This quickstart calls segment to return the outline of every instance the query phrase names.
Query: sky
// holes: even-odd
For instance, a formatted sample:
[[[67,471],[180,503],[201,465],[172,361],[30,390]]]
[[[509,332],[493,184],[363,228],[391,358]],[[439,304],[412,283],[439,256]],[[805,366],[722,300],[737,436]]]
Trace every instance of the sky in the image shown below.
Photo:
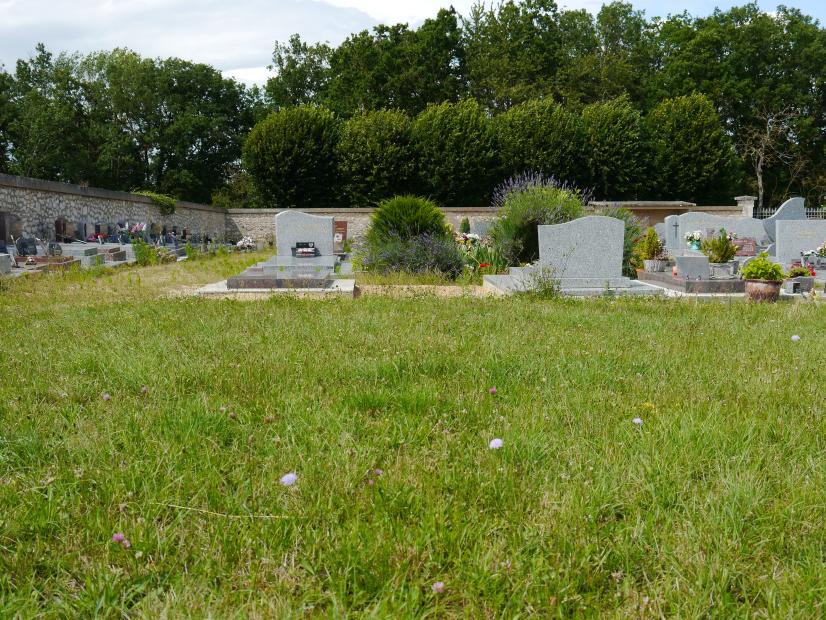
[[[42,42],[53,52],[90,52],[124,46],[149,57],[178,57],[215,66],[227,75],[249,84],[266,82],[274,41],[286,41],[292,33],[299,33],[306,42],[325,41],[335,45],[352,33],[383,23],[405,22],[415,26],[451,4],[462,14],[467,14],[474,0],[316,0],[0,0],[0,63],[11,71],[17,59],[30,57],[37,43]],[[632,0],[634,7],[645,11],[647,16],[665,16],[686,10],[695,15],[708,15],[717,6],[724,9],[747,2],[726,0]],[[799,0],[785,2],[826,23],[826,2],[822,0]],[[602,0],[557,0],[560,7],[598,11]],[[761,2],[763,10],[774,10],[774,4]]]

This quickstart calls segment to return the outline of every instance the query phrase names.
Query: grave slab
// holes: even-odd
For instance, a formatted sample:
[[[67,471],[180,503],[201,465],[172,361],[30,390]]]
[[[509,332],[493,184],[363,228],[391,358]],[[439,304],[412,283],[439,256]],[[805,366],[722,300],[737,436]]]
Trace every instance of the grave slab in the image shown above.
[[[776,223],[776,253],[777,261],[785,267],[796,261],[801,260],[801,253],[814,250],[826,241],[826,220],[781,220]]]

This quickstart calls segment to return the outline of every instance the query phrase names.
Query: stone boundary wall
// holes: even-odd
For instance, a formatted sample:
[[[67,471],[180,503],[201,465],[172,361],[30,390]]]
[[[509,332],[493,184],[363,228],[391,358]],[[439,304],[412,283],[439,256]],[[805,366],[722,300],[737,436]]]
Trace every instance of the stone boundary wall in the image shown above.
[[[147,197],[129,193],[0,174],[0,212],[19,220],[15,223],[25,232],[32,235],[54,234],[54,221],[61,217],[75,224],[83,222],[92,227],[96,224],[116,224],[120,222],[157,224],[170,230],[175,226],[180,232],[185,228],[194,233],[208,234],[212,236],[224,236],[226,228],[226,210],[215,207],[182,201],[177,202],[175,214],[162,216],[158,207]]]
[[[275,216],[283,209],[228,209],[227,214],[227,238],[249,236],[258,241],[274,242],[274,226]],[[343,208],[341,209],[303,209],[302,211],[312,215],[333,216],[336,221],[346,221],[348,225],[348,238],[356,247],[363,241],[368,229],[373,208]],[[484,228],[496,218],[496,210],[491,208],[448,208],[443,210],[448,222],[458,231],[463,218],[467,217],[473,228]]]
[[[214,238],[234,241],[248,235],[257,241],[274,242],[274,217],[281,209],[226,209],[179,200],[174,214],[165,217],[149,198],[129,193],[8,175],[0,174],[0,229],[4,228],[8,238],[11,218],[25,232],[33,235],[54,234],[54,221],[60,217],[76,224],[82,222],[88,225],[144,222],[180,231],[186,229],[191,233],[206,234]],[[685,202],[609,202],[599,204],[626,206],[650,225],[662,222],[666,216],[691,211],[702,211],[724,216],[742,216],[746,207],[741,202],[753,201],[753,197],[738,197],[738,206],[718,206],[704,207]],[[307,213],[333,216],[336,220],[348,222],[348,237],[356,246],[362,241],[369,226],[372,208],[341,208],[337,209],[305,209]],[[494,208],[444,208],[447,221],[458,231],[462,219],[468,217],[472,231],[485,231],[496,217]]]

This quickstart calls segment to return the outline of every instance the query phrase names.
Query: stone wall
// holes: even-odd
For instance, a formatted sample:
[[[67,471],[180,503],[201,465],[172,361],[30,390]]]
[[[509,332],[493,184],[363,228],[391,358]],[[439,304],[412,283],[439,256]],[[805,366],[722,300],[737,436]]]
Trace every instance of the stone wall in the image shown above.
[[[280,209],[225,209],[186,202],[178,202],[174,215],[163,216],[149,198],[127,193],[0,174],[0,246],[12,233],[17,237],[22,230],[31,235],[54,237],[56,219],[63,218],[74,225],[86,223],[86,235],[93,233],[95,224],[109,224],[145,222],[168,230],[177,229],[233,241],[247,235],[260,242],[274,243],[274,218]],[[652,225],[663,220],[665,216],[693,211],[702,211],[724,216],[742,215],[746,207],[739,202],[752,197],[740,197],[737,207],[701,207],[685,202],[651,202],[601,203],[601,206],[625,206]],[[372,209],[359,208],[307,209],[308,213],[333,216],[336,220],[348,222],[348,238],[357,246],[362,241],[369,226]],[[458,231],[463,218],[469,218],[472,232],[483,233],[497,216],[491,208],[450,208],[444,210],[448,222]]]
[[[257,241],[266,241],[270,243],[274,242],[274,217],[281,209],[230,209],[227,213],[226,238],[238,238],[248,235]],[[336,221],[346,221],[348,225],[347,234],[354,246],[358,246],[364,239],[370,224],[373,208],[348,208],[344,209],[307,209],[303,211],[311,214],[333,216]],[[449,208],[444,210],[447,222],[458,231],[463,218],[468,218],[472,229],[482,230],[497,217],[495,210],[490,208]]]
[[[189,232],[223,237],[226,227],[226,211],[219,208],[181,201],[177,204],[175,214],[162,216],[159,209],[149,198],[124,192],[120,192],[0,174],[0,217],[4,219],[6,242],[10,233],[22,231],[30,235],[54,237],[55,220],[61,218],[76,226],[86,224],[86,234],[93,234],[95,225],[108,225],[143,222],[181,231],[186,228]]]

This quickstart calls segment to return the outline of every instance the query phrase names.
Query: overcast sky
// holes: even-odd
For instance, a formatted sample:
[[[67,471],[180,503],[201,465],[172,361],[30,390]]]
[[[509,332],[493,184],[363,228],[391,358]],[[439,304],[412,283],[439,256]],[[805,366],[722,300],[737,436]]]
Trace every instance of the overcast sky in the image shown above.
[[[0,0],[0,63],[12,70],[16,59],[30,57],[37,42],[44,42],[51,51],[88,52],[126,46],[146,56],[177,57],[210,64],[247,83],[264,83],[275,40],[285,40],[293,33],[300,33],[304,40],[340,43],[348,34],[383,23],[405,22],[415,25],[451,4],[450,0]],[[707,15],[717,6],[724,8],[747,1],[716,0],[638,0],[632,4],[650,16],[661,16],[686,10],[695,15]],[[826,22],[826,2],[822,0],[799,0],[786,3]],[[598,10],[602,3],[598,0],[557,0],[561,7]],[[474,0],[455,0],[451,3],[461,14],[466,14]],[[775,6],[764,2],[762,8],[772,10]]]

